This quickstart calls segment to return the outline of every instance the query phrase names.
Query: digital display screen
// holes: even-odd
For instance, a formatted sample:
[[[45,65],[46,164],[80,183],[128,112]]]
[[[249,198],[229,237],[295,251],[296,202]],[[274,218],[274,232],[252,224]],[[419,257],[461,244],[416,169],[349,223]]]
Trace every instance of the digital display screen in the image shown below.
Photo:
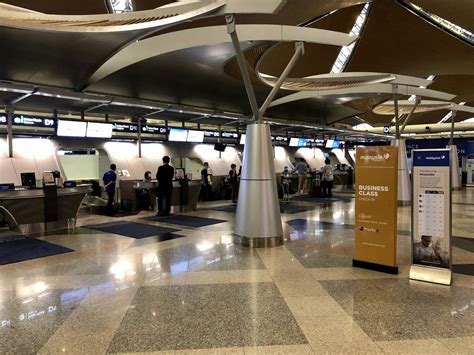
[[[326,143],[325,147],[328,148],[332,149],[334,144],[334,140],[327,140]]]
[[[86,137],[91,138],[111,138],[112,136],[113,125],[112,124],[104,123],[88,122],[87,126]]]
[[[185,129],[171,128],[169,132],[169,135],[168,140],[171,141],[182,142],[186,142],[187,140],[188,134],[188,130]]]
[[[160,126],[158,126],[146,125],[142,127],[142,132],[146,133],[157,134],[165,135],[167,132],[167,131],[166,127]]]
[[[41,117],[26,115],[13,115],[12,124],[18,126],[44,127],[54,127],[55,123],[54,119],[46,117]],[[7,124],[7,116],[3,112],[0,116],[0,124]]]
[[[291,138],[290,141],[289,146],[292,147],[298,147],[299,145],[299,138]]]
[[[239,134],[236,132],[222,132],[222,137],[225,138],[234,139],[238,139]]]
[[[218,131],[205,131],[204,134],[205,137],[210,138],[219,138],[220,136],[220,132]]]
[[[120,123],[114,123],[113,126],[113,130],[114,132],[133,133],[138,132],[138,125],[134,124]]]
[[[276,142],[288,142],[288,137],[280,136],[276,136],[275,138]]]
[[[68,137],[85,137],[87,129],[87,122],[83,121],[70,121],[58,120],[57,125],[57,130],[56,132],[57,136]]]
[[[308,138],[300,138],[299,140],[298,147],[311,147],[314,141],[314,139]]]
[[[314,142],[316,147],[325,147],[325,145],[326,141],[323,139],[315,139],[315,141]]]
[[[204,139],[204,131],[190,130],[188,131],[187,142],[189,142],[202,143]]]
[[[246,135],[247,134],[242,134],[240,139],[240,143],[241,145],[245,145]]]

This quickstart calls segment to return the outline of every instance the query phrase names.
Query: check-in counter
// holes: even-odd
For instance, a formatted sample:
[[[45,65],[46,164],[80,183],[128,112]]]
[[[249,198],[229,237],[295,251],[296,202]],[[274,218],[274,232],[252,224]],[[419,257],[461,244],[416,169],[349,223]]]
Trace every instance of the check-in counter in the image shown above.
[[[200,180],[175,180],[173,183],[172,199],[171,203],[174,208],[180,211],[192,211],[197,209],[198,198],[201,186]],[[123,203],[124,200],[132,200],[132,209],[136,210],[140,204],[138,203],[140,191],[148,190],[148,193],[154,206],[155,204],[157,182],[150,182],[127,180],[129,181],[120,181],[121,198]]]
[[[352,188],[353,184],[353,175],[351,172],[347,171],[342,171],[336,170],[333,175],[334,177],[334,185],[337,186],[341,186],[344,188]]]
[[[74,226],[81,203],[86,194],[92,191],[90,185],[85,185],[69,188],[58,188],[55,186],[48,186],[43,189],[19,190],[10,190],[0,191],[0,205],[6,210],[22,233],[27,234],[61,229]]]

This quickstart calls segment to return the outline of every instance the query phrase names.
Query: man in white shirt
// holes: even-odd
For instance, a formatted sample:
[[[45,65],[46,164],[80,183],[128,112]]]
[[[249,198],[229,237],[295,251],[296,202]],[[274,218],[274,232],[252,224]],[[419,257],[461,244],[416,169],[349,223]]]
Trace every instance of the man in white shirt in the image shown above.
[[[439,261],[439,259],[435,252],[435,251],[431,245],[432,243],[432,236],[422,235],[421,238],[421,242],[414,243],[413,254],[413,258],[415,263],[426,262],[431,263]]]

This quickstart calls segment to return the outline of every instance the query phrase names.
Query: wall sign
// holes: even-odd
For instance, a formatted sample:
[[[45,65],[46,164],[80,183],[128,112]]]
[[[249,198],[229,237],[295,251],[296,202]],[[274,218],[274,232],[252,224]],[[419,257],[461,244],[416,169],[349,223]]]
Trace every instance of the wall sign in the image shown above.
[[[413,194],[412,217],[412,259],[413,264],[410,270],[410,278],[425,281],[451,285],[451,187],[450,161],[450,149],[440,149],[438,150],[413,150]]]
[[[12,121],[13,125],[18,126],[42,127],[54,128],[55,124],[55,120],[51,118],[45,117],[40,117],[28,115],[19,115],[15,114]],[[6,114],[0,114],[0,124],[7,124],[7,118]]]
[[[373,146],[371,147],[357,147],[356,152],[356,173],[355,218],[355,250],[353,262],[353,266],[371,269],[394,274],[398,274],[397,259],[397,217],[398,175],[398,154],[397,147],[387,146]]]
[[[237,132],[229,132],[226,131],[222,132],[222,138],[234,139],[238,139],[239,135]]]
[[[146,126],[142,126],[142,132],[145,133],[155,134],[166,135],[167,133],[167,128],[162,126],[144,125]]]
[[[138,131],[138,125],[134,124],[120,123],[113,123],[113,130],[114,132],[127,133],[137,133]]]

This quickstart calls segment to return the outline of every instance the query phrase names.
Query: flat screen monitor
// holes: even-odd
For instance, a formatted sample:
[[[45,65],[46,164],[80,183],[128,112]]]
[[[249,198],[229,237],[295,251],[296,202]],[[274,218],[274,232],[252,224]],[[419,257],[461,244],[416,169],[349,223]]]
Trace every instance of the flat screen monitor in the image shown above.
[[[291,138],[290,141],[289,146],[292,147],[298,147],[299,145],[299,138]]]
[[[334,140],[327,140],[326,142],[326,146],[324,147],[331,149],[332,149],[334,144]]]
[[[242,134],[240,139],[240,143],[241,145],[245,145],[246,138],[246,134]]]
[[[34,172],[31,172],[27,173],[22,173],[20,174],[22,186],[31,188],[36,186],[36,177]]]
[[[204,140],[204,131],[190,130],[188,132],[187,138],[187,142],[189,142],[202,143]]]
[[[104,123],[88,122],[87,126],[86,137],[93,138],[111,138],[112,136],[113,126],[112,124]]]
[[[58,120],[57,125],[57,130],[56,132],[57,136],[68,137],[85,137],[87,129],[87,122],[83,121],[70,121]]]
[[[298,143],[298,147],[306,147],[311,145],[312,140],[308,138],[300,138]]]
[[[325,147],[326,141],[323,139],[315,139],[314,145],[316,146],[314,147]]]
[[[187,140],[188,134],[188,130],[185,129],[171,128],[169,134],[168,140],[170,141],[181,142],[186,142]]]
[[[214,147],[214,150],[221,152],[224,152],[226,148],[226,144],[218,143],[216,143]]]

